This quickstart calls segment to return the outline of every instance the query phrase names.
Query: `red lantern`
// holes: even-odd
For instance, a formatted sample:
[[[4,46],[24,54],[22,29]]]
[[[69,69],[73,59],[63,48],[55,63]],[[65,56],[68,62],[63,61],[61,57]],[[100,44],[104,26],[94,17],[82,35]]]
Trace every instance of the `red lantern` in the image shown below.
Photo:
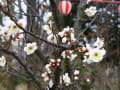
[[[60,1],[59,6],[59,10],[62,15],[68,15],[70,13],[72,6],[71,2],[67,0],[62,0],[64,1]]]
[[[120,6],[119,4],[118,11],[120,15]]]

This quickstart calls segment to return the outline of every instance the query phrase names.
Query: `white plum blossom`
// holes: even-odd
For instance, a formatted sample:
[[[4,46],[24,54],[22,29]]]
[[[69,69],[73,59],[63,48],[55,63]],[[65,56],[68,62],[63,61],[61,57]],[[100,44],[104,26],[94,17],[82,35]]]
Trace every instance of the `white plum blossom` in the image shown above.
[[[83,64],[84,63],[90,64],[93,63],[93,60],[90,60],[89,56],[84,56]]]
[[[72,83],[71,82],[69,75],[68,77],[68,73],[65,73],[65,75],[63,75],[63,80],[66,86],[70,86],[68,85]]]
[[[74,54],[72,50],[65,50],[67,51],[63,51],[61,55],[63,58],[67,58],[71,60],[72,62],[77,56],[77,54]]]
[[[92,47],[91,45],[87,43],[86,45],[86,49],[87,49],[84,55],[84,61],[83,59],[84,64],[85,62],[89,64],[94,63],[92,62],[96,62],[96,63],[101,61],[104,57],[104,56],[106,53],[105,49],[103,48],[102,48],[104,44],[103,40],[101,38],[101,41],[98,37],[97,40],[94,44],[95,45],[92,45],[97,47]]]
[[[71,43],[76,41],[76,39],[74,33],[74,29],[69,27],[64,28],[61,32],[58,33],[58,34],[61,38],[62,39],[62,43],[68,44],[72,44]]]
[[[45,79],[44,80],[45,82],[49,80],[48,72],[44,72],[44,74],[43,72],[41,76]]]
[[[86,15],[90,17],[94,16],[95,15],[97,11],[95,6],[92,6],[88,8],[85,10]]]
[[[48,41],[53,43],[57,43],[57,40],[55,35],[51,34],[47,37],[47,39]]]
[[[78,78],[79,74],[79,70],[75,70],[74,73],[74,79],[77,80],[78,80],[79,76]]]
[[[99,38],[98,36],[97,39],[98,40],[94,43],[94,47],[95,46],[98,48],[102,48],[104,44],[104,40]]]
[[[17,34],[18,32],[19,31],[17,26],[13,21],[9,20],[6,22],[9,24],[6,25],[6,29],[8,29],[8,33],[11,35],[13,35],[13,36]]]
[[[10,39],[10,35],[11,36],[7,29],[5,28],[2,32],[2,40],[3,42]]]
[[[45,65],[45,71],[46,72],[42,73],[42,77],[44,78],[44,81],[48,81],[49,79],[49,75],[52,74],[52,70],[54,67],[58,67],[60,64],[61,59],[56,59],[58,60],[52,59],[51,58],[49,63]],[[51,70],[51,68],[52,68],[52,69]]]
[[[77,80],[80,78],[76,76],[75,75],[74,79]]]
[[[4,67],[6,63],[6,60],[4,56],[1,56],[0,59],[0,66]]]
[[[12,39],[12,43],[15,43],[11,45],[17,45],[17,41],[18,42],[20,38],[21,40],[24,36],[23,31],[19,28],[18,27],[9,17],[6,17],[5,20],[5,25],[3,28],[1,25],[0,30],[0,35],[3,43],[4,42],[10,40],[10,37]],[[24,28],[25,28],[26,25],[24,20],[22,19],[21,18],[18,22],[18,24]]]
[[[48,35],[52,33],[52,27],[49,25],[47,24],[43,26],[44,31],[45,30]]]
[[[25,47],[24,46],[24,50],[27,54],[28,55],[32,54],[36,51],[38,47],[37,48],[37,43],[35,42],[31,42],[33,43],[27,43]]]
[[[81,49],[83,52],[87,50],[85,46],[81,46],[83,47]]]
[[[50,74],[51,73],[50,64],[46,64],[45,69],[46,67],[47,72]]]
[[[25,28],[26,27],[26,23],[25,19],[19,19],[17,23],[22,27]]]
[[[72,61],[77,57],[77,54],[72,54],[71,57],[67,57]]]
[[[52,26],[53,22],[51,20],[47,23],[49,24],[43,25],[42,29],[43,27],[43,31],[44,29],[48,35],[51,34],[52,34]]]
[[[74,73],[74,75],[78,75],[79,74],[79,70],[75,70]]]
[[[62,43],[66,43],[67,42],[67,38],[65,37],[62,38]]]
[[[57,34],[61,37],[65,36],[64,35],[64,31],[62,31]]]
[[[83,62],[88,62],[86,63],[90,64],[94,62],[96,62],[96,63],[101,61],[103,58],[106,52],[104,49],[92,48],[94,49],[92,49],[88,52],[86,56],[84,56],[84,58]]]
[[[53,15],[52,12],[47,12],[47,14],[49,18]]]
[[[88,78],[84,78],[84,79],[88,84],[90,81],[90,79]]]
[[[93,61],[94,62],[100,62],[103,58],[106,52],[104,49],[102,49],[94,48],[93,50],[89,52],[89,59]]]

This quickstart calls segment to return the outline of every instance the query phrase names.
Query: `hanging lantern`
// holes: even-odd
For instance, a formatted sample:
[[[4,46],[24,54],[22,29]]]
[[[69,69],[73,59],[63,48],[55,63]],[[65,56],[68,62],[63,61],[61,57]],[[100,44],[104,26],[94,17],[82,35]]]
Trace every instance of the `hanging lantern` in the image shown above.
[[[64,1],[60,1],[59,6],[59,10],[62,15],[68,15],[70,13],[72,6],[71,2],[67,0],[62,0]]]
[[[118,11],[120,15],[120,6],[119,4]]]

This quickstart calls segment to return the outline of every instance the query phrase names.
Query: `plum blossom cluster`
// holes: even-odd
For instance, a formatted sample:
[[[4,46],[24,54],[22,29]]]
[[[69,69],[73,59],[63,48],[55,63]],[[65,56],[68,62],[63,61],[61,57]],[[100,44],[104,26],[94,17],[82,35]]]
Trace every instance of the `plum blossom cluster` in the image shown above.
[[[66,58],[72,61],[77,57],[77,54],[74,53],[74,50],[66,50],[62,52],[61,56],[65,59]]]
[[[17,46],[18,46],[18,43],[20,39],[24,38],[24,36],[23,32],[13,21],[8,18],[7,19],[4,26],[0,26],[0,37],[2,41],[2,42],[6,42],[10,40],[11,38],[12,42],[12,45]],[[22,19],[21,19],[17,22],[21,27],[25,28],[26,24],[24,20]]]
[[[79,79],[79,70],[75,70],[74,73],[74,79],[77,80]]]
[[[97,63],[103,60],[104,56],[105,56],[106,52],[104,48],[104,39],[102,38],[97,37],[97,39],[93,45],[86,43],[85,47],[84,45],[83,45],[79,47],[78,47],[74,50],[66,50],[61,53],[62,58],[63,56],[63,60],[66,59],[67,59],[71,61],[75,60],[76,59],[82,59],[78,57],[82,54],[84,56],[81,56],[85,59],[82,60],[84,65],[84,63],[90,64],[93,63]],[[67,86],[71,84],[70,77],[69,77],[67,72],[64,76],[63,74],[63,80],[65,85]],[[75,70],[73,74],[74,78],[74,80],[78,80],[79,78],[79,70]],[[87,78],[84,80],[87,82],[91,81]]]
[[[68,73],[65,73],[62,77],[63,81],[66,86],[69,86],[71,84],[71,80]],[[79,70],[75,70],[74,73],[74,79],[77,80],[78,80],[79,76]]]
[[[57,43],[57,36],[55,34],[54,35],[52,29],[54,28],[52,26],[53,22],[51,20],[47,23],[49,24],[44,25],[43,28],[46,32],[48,34],[47,39],[48,41],[53,43]],[[49,13],[50,13],[50,12],[49,11]]]
[[[74,29],[69,27],[64,28],[61,32],[58,33],[58,34],[62,40],[62,43],[66,44],[70,44],[76,41],[76,39],[74,33]]]
[[[103,58],[106,53],[105,49],[103,48],[104,44],[104,39],[103,38],[99,38],[98,36],[97,40],[93,45],[92,47],[90,44],[86,44],[86,47],[87,51],[85,53],[83,62],[87,62],[86,63],[90,64],[94,62],[100,62]]]
[[[0,66],[3,67],[6,65],[6,60],[4,56],[1,56],[0,59]]]
[[[53,21],[51,19],[46,23],[48,24],[43,25],[43,29],[47,34],[48,35],[47,38],[48,41],[53,43],[57,43],[57,38],[55,34],[53,32],[53,26],[52,28]],[[47,16],[48,18],[52,18],[52,12],[47,12]]]
[[[44,78],[44,81],[48,81],[49,80],[49,76],[52,72],[52,71],[54,68],[59,66],[61,61],[61,59],[53,60],[55,59],[50,59],[50,61],[48,65],[47,63],[45,67],[45,71],[46,72],[42,73],[42,77]]]
[[[91,17],[95,15],[97,11],[95,6],[90,6],[92,7],[86,8],[85,12],[88,17]]]
[[[48,23],[43,26],[43,31],[44,29],[49,36],[52,32],[52,21],[49,21]],[[49,12],[49,13],[53,14],[50,12]],[[50,16],[52,16],[51,14]]]
[[[36,51],[38,47],[37,48],[37,43],[35,42],[31,42],[33,43],[26,43],[26,46],[25,44],[24,50],[27,54],[28,55],[32,54]]]

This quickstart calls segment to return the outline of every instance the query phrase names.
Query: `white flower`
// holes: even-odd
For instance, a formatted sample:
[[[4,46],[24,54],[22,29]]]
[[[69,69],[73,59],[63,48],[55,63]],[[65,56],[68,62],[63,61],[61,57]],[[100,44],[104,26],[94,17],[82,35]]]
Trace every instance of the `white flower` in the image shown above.
[[[97,46],[97,48],[102,48],[104,44],[104,40],[101,40],[101,39],[97,37],[97,40],[94,44],[94,46]]]
[[[26,27],[26,23],[24,19],[19,19],[19,21],[17,22],[21,27],[25,28]]]
[[[52,32],[52,27],[53,21],[50,20],[48,23],[49,24],[44,25],[43,28],[47,33],[47,34],[51,34]]]
[[[45,73],[41,73],[43,74],[41,75],[44,79],[45,82],[49,80],[49,77],[47,72],[43,72]]]
[[[101,49],[95,48],[89,52],[89,56],[90,54],[89,59],[92,60],[94,62],[100,62],[103,58],[106,52],[104,49]]]
[[[50,18],[52,16],[52,12],[47,12],[48,17]]]
[[[18,32],[19,31],[17,25],[12,21],[8,19],[6,22],[6,29],[8,29],[8,33],[11,35],[16,35]]]
[[[46,64],[45,67],[47,69],[51,66],[48,64]]]
[[[57,59],[58,62],[61,62],[61,59]]]
[[[4,67],[6,63],[6,60],[4,56],[3,56],[1,57],[0,58],[0,66]]]
[[[18,34],[17,32],[17,35],[19,38],[20,39],[24,38],[24,35],[22,30],[19,30]]]
[[[79,70],[75,70],[74,73],[74,75],[79,75]]]
[[[60,32],[57,34],[61,37],[62,37],[64,36],[64,32],[62,32],[64,31]]]
[[[79,70],[75,70],[74,73],[74,79],[77,80],[78,80],[79,76],[78,78],[79,72]]]
[[[46,1],[45,3],[44,1],[42,5],[46,7],[47,3],[46,5]]]
[[[2,41],[9,40],[11,35],[10,35],[6,29],[4,30],[3,31],[2,35],[4,40]]]
[[[88,56],[84,56],[83,64],[84,63],[88,63],[89,64],[93,63],[93,60],[90,60]]]
[[[67,42],[67,38],[65,37],[63,38],[62,39],[62,43],[66,43]]]
[[[66,56],[71,56],[71,55],[73,51],[71,50],[65,50],[67,51],[63,51],[61,55],[63,58],[66,58]]]
[[[50,59],[50,63],[51,61],[52,63],[56,61],[54,59]]]
[[[75,39],[74,33],[71,33],[70,36],[71,36],[71,40],[74,39]]]
[[[36,42],[32,42],[34,43],[27,43],[25,47],[24,46],[24,50],[27,54],[28,55],[33,54],[37,49],[38,48]]]
[[[51,34],[52,32],[52,27],[51,26],[47,24],[48,25],[44,25],[43,28],[47,33],[47,34]]]
[[[65,73],[65,75],[63,75],[63,80],[66,86],[69,86],[67,85],[71,84],[70,77],[69,78],[68,73]]]
[[[85,10],[86,15],[90,17],[94,16],[96,13],[97,12],[96,7],[92,6],[88,8]]]
[[[77,80],[80,78],[77,76],[75,76],[74,79]]]
[[[86,49],[89,51],[93,49],[90,44],[87,43],[86,45]]]
[[[72,61],[77,57],[77,54],[71,54],[71,57],[67,57]]]
[[[53,43],[57,43],[57,40],[55,36],[56,35],[50,34],[47,38],[48,41]]]
[[[86,47],[82,46],[82,50],[83,52],[86,51]]]
[[[46,64],[45,69],[46,67],[47,72],[50,74],[51,73],[50,64]]]
[[[84,79],[88,84],[90,81],[90,79],[88,78],[84,78]]]
[[[77,54],[73,54],[73,51],[71,50],[65,50],[67,51],[63,51],[61,55],[63,58],[67,58],[66,57],[72,61],[77,57]]]

